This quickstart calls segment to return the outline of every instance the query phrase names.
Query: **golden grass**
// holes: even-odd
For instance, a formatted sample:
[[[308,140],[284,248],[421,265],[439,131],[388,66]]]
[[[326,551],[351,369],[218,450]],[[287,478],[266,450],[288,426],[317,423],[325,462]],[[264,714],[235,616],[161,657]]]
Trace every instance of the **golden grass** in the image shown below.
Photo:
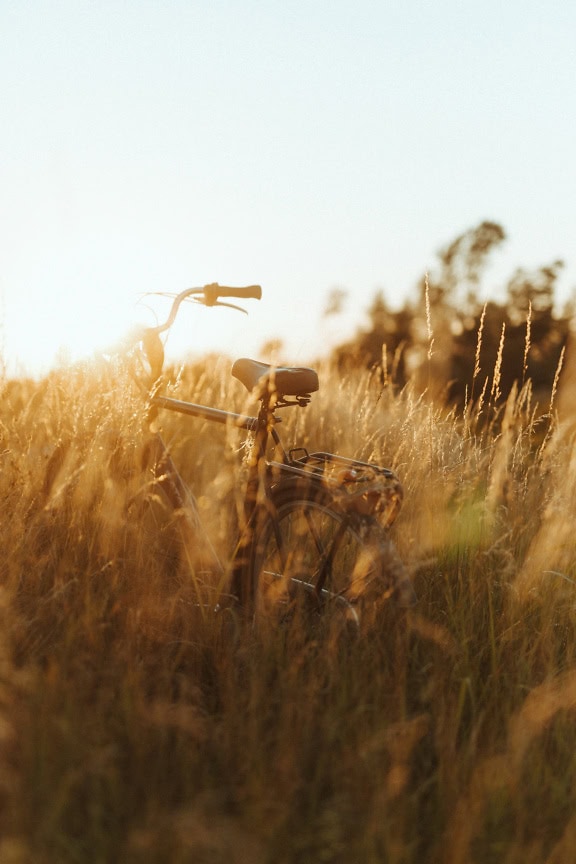
[[[343,381],[327,368],[321,370],[321,388],[308,409],[284,412],[283,439],[381,462],[397,470],[405,487],[405,506],[393,530],[396,544],[412,571],[420,602],[410,614],[385,605],[369,632],[337,638],[329,629],[259,628],[229,609],[217,615],[198,601],[198,584],[188,577],[173,516],[165,510],[141,464],[140,408],[120,370],[88,368],[55,372],[40,382],[4,381],[0,414],[1,585],[0,598],[0,861],[43,862],[358,862],[563,862],[576,834],[576,712],[575,550],[576,464],[572,439],[534,409],[528,380],[498,409],[483,400],[498,390],[498,375],[461,417],[408,389],[399,394],[366,373]],[[203,421],[166,416],[162,422],[176,462],[193,484],[211,541],[222,555],[229,555],[242,469],[241,434]],[[242,410],[245,399],[224,361],[209,362],[210,374],[183,369],[171,389],[177,396]]]

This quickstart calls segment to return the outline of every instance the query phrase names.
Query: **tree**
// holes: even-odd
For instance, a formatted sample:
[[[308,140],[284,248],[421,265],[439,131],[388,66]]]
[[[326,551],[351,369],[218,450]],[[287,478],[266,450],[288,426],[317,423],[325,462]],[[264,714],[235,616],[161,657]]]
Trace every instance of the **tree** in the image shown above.
[[[429,301],[431,305],[444,304],[457,305],[465,311],[464,306],[475,305],[477,291],[482,273],[490,253],[506,239],[505,231],[497,222],[484,221],[460,235],[438,253],[440,264],[440,271],[436,278],[428,278]],[[421,297],[424,289],[423,281],[420,286]]]
[[[393,370],[395,383],[403,387],[407,380],[403,348],[411,341],[412,311],[407,307],[397,312],[393,312],[386,302],[383,292],[379,291],[375,295],[371,304],[367,311],[369,325],[367,329],[361,329],[352,340],[334,349],[332,359],[342,372],[355,368],[366,368],[379,371],[382,378]]]
[[[514,272],[506,287],[506,299],[503,304],[493,300],[483,305],[478,298],[481,276],[490,254],[505,238],[505,232],[498,223],[485,221],[460,235],[439,252],[439,269],[418,284],[419,303],[414,306],[408,300],[397,313],[390,309],[382,292],[376,294],[368,310],[368,327],[360,330],[353,340],[335,349],[332,356],[340,368],[361,367],[380,370],[382,377],[394,368],[394,383],[401,388],[409,380],[434,397],[441,396],[453,404],[463,405],[467,398],[479,396],[485,383],[495,402],[506,398],[515,381],[521,384],[529,377],[542,403],[550,396],[561,352],[567,341],[572,313],[569,306],[562,314],[556,314],[553,303],[557,280],[563,265],[559,260],[531,271],[520,268]],[[494,377],[500,353],[497,386]]]

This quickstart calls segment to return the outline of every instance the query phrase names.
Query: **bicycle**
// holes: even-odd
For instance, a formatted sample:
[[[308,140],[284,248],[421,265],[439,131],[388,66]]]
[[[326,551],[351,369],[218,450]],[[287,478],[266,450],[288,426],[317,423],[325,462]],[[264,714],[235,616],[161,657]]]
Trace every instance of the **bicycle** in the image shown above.
[[[244,415],[206,405],[176,399],[163,393],[164,346],[160,335],[169,331],[184,300],[211,307],[224,306],[246,312],[230,300],[262,298],[260,285],[235,288],[211,284],[164,296],[173,298],[169,314],[164,323],[141,330],[130,352],[130,371],[147,402],[146,418],[151,432],[148,446],[153,482],[182,520],[187,543],[195,549],[193,570],[215,574],[215,583],[226,586],[223,595],[256,616],[271,615],[290,616],[299,605],[319,614],[331,606],[343,610],[347,619],[359,624],[361,600],[392,597],[401,605],[413,605],[414,595],[411,583],[388,532],[400,509],[404,493],[395,472],[378,465],[325,452],[309,452],[303,447],[284,448],[278,433],[278,412],[291,408],[301,411],[320,387],[316,370],[306,367],[273,366],[243,357],[232,365],[232,374],[261,404],[256,416]],[[234,426],[251,436],[238,540],[230,562],[225,565],[207,541],[199,546],[198,539],[204,535],[195,497],[179,473],[159,429],[157,417],[162,410]]]

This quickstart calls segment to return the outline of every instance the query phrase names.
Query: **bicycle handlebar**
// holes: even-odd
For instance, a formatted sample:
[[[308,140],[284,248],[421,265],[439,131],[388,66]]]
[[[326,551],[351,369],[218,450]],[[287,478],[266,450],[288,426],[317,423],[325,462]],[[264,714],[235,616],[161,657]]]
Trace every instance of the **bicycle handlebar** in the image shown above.
[[[219,305],[219,298],[252,299],[260,299],[262,295],[261,286],[257,285],[238,287],[221,286],[217,283],[212,283],[200,288],[188,288],[178,294],[174,297],[168,317],[165,322],[154,327],[145,328],[141,337],[142,344],[152,371],[154,381],[161,375],[164,359],[164,350],[159,334],[169,329],[175,321],[180,304],[188,298],[192,298],[197,302],[207,306]]]
[[[171,327],[175,320],[180,304],[191,296],[203,305],[210,306],[218,305],[219,298],[261,299],[262,289],[258,284],[244,287],[233,287],[221,286],[217,283],[212,283],[200,288],[189,288],[181,292],[174,298],[169,315],[164,323],[150,329],[158,333],[164,332]],[[203,295],[203,300],[199,295]]]

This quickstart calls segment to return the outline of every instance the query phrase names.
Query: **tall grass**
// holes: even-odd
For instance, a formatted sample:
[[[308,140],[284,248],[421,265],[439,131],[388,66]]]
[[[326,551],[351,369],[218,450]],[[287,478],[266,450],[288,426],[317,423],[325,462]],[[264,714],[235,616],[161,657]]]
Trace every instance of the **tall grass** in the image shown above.
[[[342,639],[330,632],[255,628],[230,609],[215,615],[201,604],[180,553],[178,531],[141,466],[141,409],[121,373],[87,368],[55,372],[41,382],[4,381],[0,411],[1,494],[0,691],[0,861],[27,862],[368,862],[567,862],[576,830],[576,712],[576,553],[573,538],[576,467],[572,437],[534,407],[529,379],[497,408],[498,371],[487,385],[477,369],[479,396],[461,416],[408,389],[399,393],[367,373],[343,381],[327,368],[321,371],[321,388],[308,409],[285,412],[282,433],[287,441],[378,461],[397,470],[405,487],[405,506],[394,528],[394,539],[413,576],[420,603],[409,614],[385,605],[370,630]],[[226,556],[236,516],[242,461],[240,433],[197,420],[166,416],[162,422],[176,462],[194,486],[214,546]],[[245,397],[223,363],[208,363],[209,373],[183,369],[171,389],[177,396],[242,410]]]

